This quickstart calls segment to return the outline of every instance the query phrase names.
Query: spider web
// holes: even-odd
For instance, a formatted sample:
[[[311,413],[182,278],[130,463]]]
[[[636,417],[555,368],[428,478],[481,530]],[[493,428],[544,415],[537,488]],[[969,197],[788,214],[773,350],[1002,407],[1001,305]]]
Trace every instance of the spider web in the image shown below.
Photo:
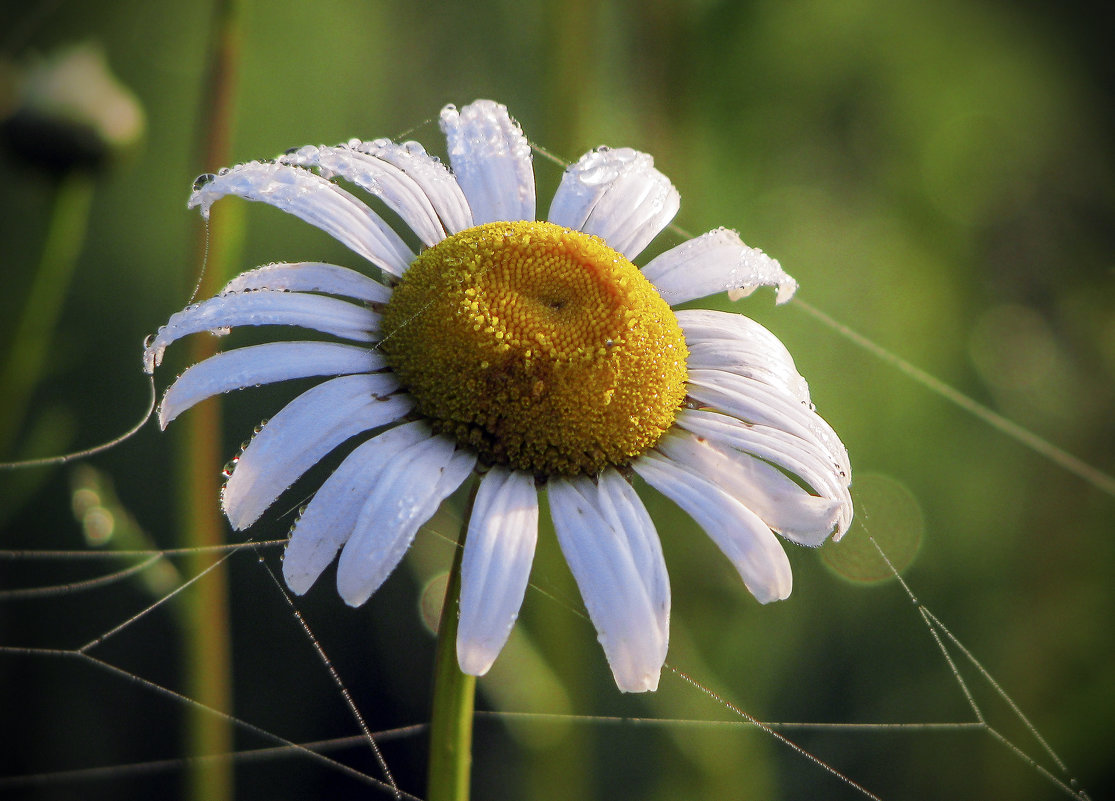
[[[361,610],[346,609],[323,578],[321,590],[293,599],[276,577],[285,529],[294,511],[272,517],[257,540],[217,548],[215,564],[190,572],[199,549],[165,547],[165,531],[146,531],[115,495],[111,479],[125,471],[99,469],[101,458],[68,467],[64,479],[52,483],[51,501],[72,506],[72,514],[55,515],[51,540],[27,542],[16,523],[0,542],[0,702],[6,733],[0,745],[0,796],[18,798],[174,797],[194,764],[233,763],[243,798],[285,797],[292,787],[312,787],[315,795],[418,798],[422,791],[432,638],[423,631],[422,620],[436,620],[439,575],[449,563],[459,523],[459,499],[450,503],[423,529],[402,570]],[[583,764],[600,785],[587,795],[571,776],[554,776],[560,797],[646,797],[664,762],[679,762],[681,788],[716,787],[716,767],[698,752],[712,744],[722,760],[760,760],[781,797],[875,799],[956,797],[949,774],[960,773],[966,795],[1088,798],[1102,779],[1077,780],[1072,763],[1084,760],[1085,723],[1047,735],[1044,723],[1033,724],[1018,698],[1037,700],[994,641],[968,642],[967,611],[953,602],[954,586],[932,574],[905,579],[919,551],[936,547],[952,533],[929,524],[920,529],[901,516],[918,503],[887,509],[902,487],[856,472],[857,521],[844,543],[862,545],[854,562],[831,562],[830,550],[791,553],[798,583],[792,608],[751,610],[741,586],[711,592],[724,626],[756,627],[746,637],[756,650],[771,647],[777,625],[757,621],[789,614],[826,620],[832,603],[858,608],[865,618],[901,616],[900,630],[875,637],[877,652],[852,654],[851,670],[869,676],[884,702],[822,720],[808,713],[811,686],[832,681],[828,665],[805,664],[783,683],[802,693],[801,701],[774,693],[769,675],[761,689],[702,656],[710,642],[692,643],[685,625],[707,609],[686,600],[686,590],[707,580],[704,575],[675,574],[674,641],[660,691],[653,697],[622,697],[616,692],[569,581],[536,568],[521,622],[491,678],[480,681],[475,784],[477,797],[498,797],[507,773],[537,788],[546,771],[515,763]],[[235,700],[232,710],[205,708],[186,691],[180,662],[181,602],[205,582],[228,580],[234,590]],[[790,306],[883,363],[1051,462],[1049,483],[1088,483],[1087,503],[1109,513],[1114,480],[918,369],[798,298]],[[191,755],[180,734],[187,711],[197,709],[232,726],[236,746],[228,753]],[[1079,660],[1072,641],[1038,628],[1020,648],[1045,665]],[[920,654],[934,677],[932,697],[895,699],[908,686],[894,654],[910,650]],[[544,649],[529,636],[556,625],[577,657],[546,668]],[[670,557],[672,517],[659,505],[653,511]],[[538,684],[522,688],[510,673],[527,661]],[[986,764],[1007,777],[981,786],[974,777]],[[1071,681],[1053,705],[1079,704]],[[400,653],[409,655],[393,672],[382,663]],[[1022,605],[1014,601],[1003,614],[1018,618]],[[964,600],[994,601],[966,590]],[[912,776],[909,765],[930,765]],[[991,652],[994,669],[980,661]]]
[[[380,797],[420,798],[425,725],[414,704],[392,702],[398,690],[368,681],[376,650],[417,625],[416,614],[378,633],[372,651],[350,647],[383,608],[370,602],[370,615],[353,614],[342,629],[335,626],[339,603],[325,591],[316,597],[292,598],[276,575],[282,538],[232,544],[216,550],[218,561],[191,575],[182,566],[198,549],[119,546],[105,550],[22,548],[0,551],[0,602],[6,633],[0,647],[0,669],[10,692],[30,673],[51,675],[49,697],[24,698],[6,716],[11,737],[0,782],[4,797],[55,797],[77,792],[88,798],[175,792],[184,770],[193,762],[230,761],[252,789],[244,797],[266,797],[263,789],[310,769],[326,776],[324,786]],[[686,663],[688,652],[667,664],[660,693],[683,703],[687,713],[660,716],[622,698],[621,713],[570,709],[566,702],[547,710],[544,691],[517,708],[482,681],[477,724],[478,796],[488,797],[481,782],[494,774],[484,759],[484,743],[506,730],[528,732],[520,740],[546,739],[548,730],[582,730],[639,743],[652,731],[680,737],[712,731],[728,750],[757,736],[767,742],[766,754],[797,777],[793,783],[828,798],[919,798],[903,778],[879,769],[889,750],[903,750],[907,741],[930,755],[943,775],[971,749],[998,748],[1004,761],[1013,761],[1029,793],[1089,799],[1065,760],[967,644],[902,577],[888,552],[905,562],[913,556],[889,527],[904,527],[871,498],[858,498],[860,521],[850,535],[869,545],[891,580],[886,591],[872,591],[869,608],[909,605],[905,643],[917,640],[934,663],[942,696],[951,695],[941,719],[889,715],[868,721],[776,720],[753,711],[746,690],[716,688],[722,677]],[[263,630],[270,669],[238,663],[236,710],[203,709],[235,730],[237,748],[229,753],[185,757],[175,729],[185,710],[202,706],[184,692],[172,661],[138,658],[135,653],[173,651],[175,605],[201,582],[215,580],[222,570],[240,587],[238,616]],[[115,497],[109,479],[94,467],[79,463],[70,474],[73,509],[89,542],[114,529],[125,543],[143,543],[146,536]],[[436,564],[447,565],[456,536],[458,506],[449,502],[422,532],[415,547],[421,583],[435,579],[425,595],[437,599]],[[525,605],[546,607],[545,616],[563,618],[591,645],[591,627],[567,588],[536,573]],[[51,754],[29,754],[19,746],[20,734],[50,728],[59,747]],[[133,751],[97,756],[96,741],[117,726],[131,732]],[[416,649],[415,671],[430,666],[430,641],[415,643],[412,631],[397,647]],[[66,721],[99,717],[99,726],[73,732]],[[1083,476],[1109,495],[1108,477],[1095,470]],[[1036,448],[1054,460],[1060,469],[1081,475],[1077,464]],[[65,743],[82,740],[83,760],[67,758]],[[331,719],[322,730],[314,710],[325,698]],[[274,710],[291,704],[300,715],[277,720]],[[862,563],[837,569],[846,575],[863,574]],[[902,684],[898,676],[879,675],[879,685]],[[382,593],[407,594],[398,580]],[[113,699],[88,711],[90,698]],[[290,678],[316,689],[299,693]],[[261,771],[280,778],[255,782]],[[385,608],[399,608],[398,599],[387,599]],[[870,670],[872,659],[864,653],[862,667]]]

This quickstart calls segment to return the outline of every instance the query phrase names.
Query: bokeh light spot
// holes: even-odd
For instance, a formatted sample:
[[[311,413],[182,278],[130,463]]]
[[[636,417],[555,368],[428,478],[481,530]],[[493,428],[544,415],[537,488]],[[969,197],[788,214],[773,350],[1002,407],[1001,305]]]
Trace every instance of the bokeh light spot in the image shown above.
[[[854,582],[878,582],[893,578],[894,574],[872,542],[872,537],[899,573],[903,572],[914,560],[920,548],[924,531],[924,519],[919,502],[905,486],[893,478],[883,474],[856,475],[852,490],[856,509],[856,518],[845,537],[838,543],[828,542],[821,551],[824,563],[839,576]]]

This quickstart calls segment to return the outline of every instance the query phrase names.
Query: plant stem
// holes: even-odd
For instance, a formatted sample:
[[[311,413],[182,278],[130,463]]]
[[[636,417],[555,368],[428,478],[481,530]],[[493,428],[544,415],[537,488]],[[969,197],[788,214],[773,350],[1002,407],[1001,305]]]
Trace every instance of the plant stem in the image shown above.
[[[41,376],[48,354],[54,328],[71,282],[71,278],[85,239],[94,190],[94,177],[83,170],[74,170],[60,178],[41,259],[14,336],[12,348],[0,370],[0,385],[5,389],[0,395],[0,456],[14,456],[14,447],[23,422],[31,396]]]
[[[180,430],[181,463],[184,474],[180,504],[183,543],[197,549],[188,567],[191,576],[208,569],[218,557],[214,552],[199,549],[225,543],[225,529],[218,504],[220,466],[227,457],[222,444],[220,401],[214,398],[196,408]],[[206,707],[232,713],[232,674],[227,570],[221,565],[207,574],[188,595],[184,616],[184,661],[188,695]],[[201,172],[229,163],[239,60],[241,3],[237,0],[216,0],[213,9],[207,79],[199,121]],[[207,262],[198,293],[201,298],[214,294],[225,281],[232,255],[240,250],[243,230],[241,211],[235,207],[217,209],[210,219],[208,232],[202,232],[197,251],[199,263],[207,252]],[[200,709],[191,709],[187,723],[188,754],[195,757],[230,754],[233,749],[233,733],[227,719]],[[191,760],[187,778],[186,797],[195,801],[227,801],[235,794],[231,760]],[[213,337],[191,337],[190,363],[209,357],[217,350]],[[213,247],[206,248],[207,236],[212,238]]]
[[[427,799],[431,801],[468,801],[470,788],[472,731],[476,678],[461,672],[456,655],[462,558],[478,483],[474,481],[464,513],[457,547],[450,572],[439,624],[436,649],[433,706],[430,734],[430,751]]]

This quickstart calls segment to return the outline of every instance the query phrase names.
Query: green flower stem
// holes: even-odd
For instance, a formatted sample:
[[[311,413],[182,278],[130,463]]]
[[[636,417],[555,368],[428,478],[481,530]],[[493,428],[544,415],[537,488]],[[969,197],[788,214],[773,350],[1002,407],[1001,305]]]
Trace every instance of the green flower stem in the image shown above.
[[[0,368],[0,384],[4,389],[0,396],[0,455],[11,455],[20,431],[31,395],[41,376],[51,340],[51,335],[70,284],[71,277],[85,239],[94,190],[94,177],[84,170],[72,170],[61,179],[58,185],[41,259],[14,336],[13,345],[6,360]]]
[[[196,549],[188,562],[188,575],[200,575],[222,556],[213,546],[225,545],[227,528],[219,509],[220,467],[229,457],[222,438],[222,407],[217,397],[195,407],[178,432],[179,460],[183,474],[179,511],[184,545]],[[204,706],[231,714],[233,710],[228,574],[225,564],[213,568],[185,595],[184,660],[189,696]],[[203,298],[215,294],[235,253],[241,251],[243,235],[243,209],[234,206],[214,210],[210,222],[211,241],[206,276],[218,286],[200,291]],[[187,723],[188,752],[195,756],[232,753],[233,733],[228,720],[201,708],[192,708]],[[233,797],[233,761],[197,759],[190,762],[187,797],[196,801],[224,801]],[[193,337],[189,349],[189,363],[196,363],[215,354],[216,346],[213,337]]]
[[[472,729],[476,678],[461,672],[457,659],[456,646],[463,551],[478,483],[475,481],[465,508],[458,543],[450,573],[438,629],[436,652],[427,800],[432,801],[468,801],[470,790]]]
[[[184,668],[188,695],[203,707],[191,708],[186,724],[187,751],[192,757],[187,774],[185,797],[197,801],[226,801],[234,796],[233,762],[228,759],[204,759],[205,755],[229,755],[234,749],[233,734],[229,720],[205,709],[233,712],[228,575],[223,565],[210,570],[184,597]],[[221,405],[216,397],[198,406],[179,429],[179,457],[182,473],[179,515],[183,544],[197,550],[187,567],[191,576],[207,571],[220,556],[214,551],[199,549],[224,544],[226,528],[218,506],[220,466],[227,458],[221,434]],[[229,163],[239,63],[241,0],[217,0],[213,6],[207,70],[199,132],[201,172]],[[217,293],[243,240],[242,211],[234,206],[213,211],[207,231],[200,231],[197,264],[208,255],[198,297],[207,297]],[[217,346],[211,337],[193,337],[190,349],[191,364],[213,355]]]

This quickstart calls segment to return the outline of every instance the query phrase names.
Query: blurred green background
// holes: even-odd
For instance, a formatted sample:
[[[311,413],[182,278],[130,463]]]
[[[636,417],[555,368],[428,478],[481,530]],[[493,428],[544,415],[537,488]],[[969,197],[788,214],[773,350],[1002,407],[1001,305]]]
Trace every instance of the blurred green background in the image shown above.
[[[1082,4],[884,0],[420,3],[281,0],[243,3],[230,161],[271,157],[294,145],[402,135],[441,147],[434,119],[442,104],[489,96],[507,104],[530,138],[569,161],[599,143],[648,150],[683,195],[678,225],[694,234],[723,224],[781,260],[807,302],[1102,471],[1115,472],[1115,320],[1110,13]],[[901,559],[912,590],[984,664],[1068,765],[1063,775],[967,662],[958,668],[992,726],[1058,776],[1099,799],[1115,791],[1110,745],[1115,736],[1114,497],[937,396],[793,304],[777,309],[766,291],[731,307],[759,319],[784,340],[853,459],[858,522],[842,545],[813,552],[789,546],[797,586],[788,602],[758,607],[711,543],[680,513],[650,494],[675,593],[670,663],[760,720],[841,723],[972,722],[962,689],[903,590],[854,553],[870,533]],[[211,7],[204,3],[118,1],[97,3],[40,2],[5,11],[0,41],[6,86],[39,57],[75,43],[95,41],[145,111],[146,135],[92,178],[88,226],[54,326],[37,334],[45,359],[2,459],[30,458],[96,444],[129,428],[148,397],[139,362],[142,339],[186,303],[197,277],[198,215],[184,208],[193,177],[221,166],[201,159]],[[863,798],[862,794],[755,728],[682,722],[740,718],[670,672],[654,696],[618,694],[551,535],[545,530],[522,618],[507,651],[481,687],[476,737],[474,795],[481,799]],[[188,756],[183,730],[188,705],[81,659],[0,652],[0,777],[49,774],[34,785],[0,784],[4,798],[183,798],[186,765],[120,767]],[[77,465],[0,473],[0,548],[18,552],[178,547],[176,435],[149,425],[130,441]],[[298,604],[373,731],[427,720],[433,639],[421,621],[422,588],[448,567],[458,506],[448,505],[421,535],[403,567],[363,609],[346,608],[326,577]],[[350,712],[259,559],[277,569],[277,547],[231,557],[233,715],[295,743],[359,734]],[[1065,794],[986,731],[828,731],[805,727],[783,733],[881,799],[1056,798]],[[104,587],[72,587],[138,560],[91,561],[69,554],[53,559],[5,556],[0,570],[0,646],[73,649],[104,634],[172,591],[188,568],[178,557]],[[0,163],[0,357],[11,355],[65,181],[8,148]],[[205,577],[89,652],[131,675],[183,692],[183,606]],[[247,800],[390,796],[298,754],[235,762],[236,795]],[[272,209],[242,204],[246,228],[234,271],[274,260],[359,262],[326,236]],[[283,387],[226,400],[222,460],[294,391]],[[421,732],[382,743],[402,789],[421,796],[426,747]],[[282,539],[312,477],[250,532],[258,540]],[[368,749],[358,744],[333,755],[378,777]],[[565,716],[674,718],[659,726]],[[540,187],[556,186],[560,168],[537,159]],[[185,361],[181,345],[158,377],[161,387]],[[275,744],[237,729],[238,750]],[[28,597],[22,590],[56,585],[69,590]],[[63,772],[104,766],[106,774],[67,776]]]

